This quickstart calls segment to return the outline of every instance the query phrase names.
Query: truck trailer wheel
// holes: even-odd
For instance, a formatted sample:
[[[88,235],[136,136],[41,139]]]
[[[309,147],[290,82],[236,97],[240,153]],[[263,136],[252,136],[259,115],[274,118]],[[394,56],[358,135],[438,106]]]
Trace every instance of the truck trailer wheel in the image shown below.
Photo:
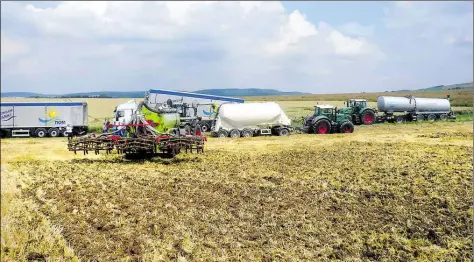
[[[354,125],[349,121],[345,121],[347,122],[343,122],[340,127],[340,132],[343,133],[353,133],[354,131]]]
[[[441,114],[440,116],[440,120],[443,121],[447,120],[448,117],[447,114]]]
[[[230,132],[230,137],[233,138],[237,138],[241,136],[239,135],[241,135],[239,130],[237,129],[232,129]]]
[[[242,137],[252,137],[253,135],[253,131],[249,129],[243,129],[242,133],[241,131]]]
[[[218,131],[218,137],[220,138],[224,138],[228,137],[228,132],[226,130],[222,129]]]
[[[376,119],[376,116],[374,112],[370,110],[366,110],[362,115],[361,120],[362,118],[362,123],[366,125],[370,125],[374,123]]]
[[[10,137],[10,131],[8,130],[0,130],[0,138],[6,138]]]
[[[430,114],[430,116],[429,114],[427,118],[428,120],[428,121],[432,122],[436,120],[436,116],[434,114]]]
[[[36,128],[35,135],[38,137],[42,138],[46,136],[47,134],[47,133],[46,129],[42,128],[38,128],[37,130]]]
[[[209,131],[210,129],[207,124],[203,123],[201,126],[201,131],[204,133]]]
[[[288,129],[286,128],[282,128],[281,130],[280,128],[278,135],[281,136],[288,136],[290,133]]]
[[[322,119],[315,123],[314,128],[314,133],[317,134],[326,134],[330,133],[331,127],[331,126],[328,120],[324,119]]]
[[[59,135],[60,134],[58,129],[56,128],[50,128],[48,131],[49,136],[54,137],[58,137]]]
[[[402,123],[406,121],[405,117],[403,116],[397,116],[396,119],[396,123]]]

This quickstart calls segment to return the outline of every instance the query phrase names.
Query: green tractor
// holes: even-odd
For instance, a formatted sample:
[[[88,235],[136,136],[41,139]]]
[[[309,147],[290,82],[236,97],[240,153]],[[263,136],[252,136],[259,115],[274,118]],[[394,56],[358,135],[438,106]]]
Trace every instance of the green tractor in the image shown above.
[[[330,105],[317,105],[313,114],[304,119],[302,131],[306,133],[322,134],[337,133],[353,133],[354,129],[354,126],[350,119],[349,115],[338,113],[337,107],[334,107]]]
[[[345,102],[346,107],[339,110],[338,112],[346,115],[350,117],[351,122],[357,125],[362,125],[360,124],[369,125],[376,123],[376,113],[375,109],[368,107],[366,99],[350,99]]]

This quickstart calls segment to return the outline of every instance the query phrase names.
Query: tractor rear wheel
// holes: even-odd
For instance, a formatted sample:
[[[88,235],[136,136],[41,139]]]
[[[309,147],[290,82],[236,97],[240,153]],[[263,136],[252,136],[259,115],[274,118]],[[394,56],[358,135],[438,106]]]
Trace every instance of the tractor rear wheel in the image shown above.
[[[230,132],[230,137],[233,138],[237,138],[241,136],[239,135],[241,135],[239,130],[237,129],[232,129]]]
[[[329,121],[325,119],[320,119],[322,120],[317,121],[314,126],[314,133],[319,134],[326,134],[330,133],[331,129],[331,125]]]
[[[361,120],[362,118],[362,123],[366,125],[370,125],[374,123],[376,119],[376,116],[374,112],[370,110],[366,110],[362,115]]]
[[[226,130],[222,129],[218,131],[218,137],[220,138],[224,138],[228,137],[228,132]]]
[[[340,132],[343,133],[353,133],[354,131],[354,127],[353,123],[349,121],[346,121],[342,123],[340,127]]]

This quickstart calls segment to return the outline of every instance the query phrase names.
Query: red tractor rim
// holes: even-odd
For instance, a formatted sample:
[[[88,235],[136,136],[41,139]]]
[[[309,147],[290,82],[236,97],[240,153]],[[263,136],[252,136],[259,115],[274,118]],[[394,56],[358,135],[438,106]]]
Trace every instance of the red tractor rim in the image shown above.
[[[351,133],[351,131],[349,127],[345,127],[344,130],[345,133]]]
[[[364,122],[367,123],[372,123],[373,121],[373,116],[370,114],[366,114],[364,117]]]
[[[318,132],[322,134],[326,134],[328,130],[328,128],[327,124],[323,122],[323,123],[320,124],[318,128]]]

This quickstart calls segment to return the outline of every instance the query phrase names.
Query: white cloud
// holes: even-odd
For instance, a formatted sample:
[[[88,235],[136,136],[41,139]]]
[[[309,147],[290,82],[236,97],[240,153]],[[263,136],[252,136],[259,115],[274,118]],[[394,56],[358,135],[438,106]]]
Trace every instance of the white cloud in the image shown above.
[[[66,86],[61,79],[53,80],[59,74],[68,77],[69,81],[82,82],[95,89],[109,89],[100,85],[105,83],[117,86],[146,89],[162,83],[168,88],[193,90],[201,88],[260,87],[317,92],[325,92],[324,88],[333,81],[337,86],[348,73],[347,59],[359,65],[358,75],[371,74],[379,61],[384,55],[380,48],[367,37],[371,35],[371,29],[351,24],[345,27],[357,32],[354,37],[343,30],[338,30],[323,22],[316,24],[309,21],[301,10],[288,12],[280,2],[229,2],[223,1],[161,2],[122,2],[102,1],[76,2],[61,2],[55,7],[39,7],[27,4],[17,14],[19,21],[36,29],[39,36],[31,40],[31,53],[29,59],[39,65],[48,85]],[[141,84],[132,83],[138,79]],[[99,83],[96,78],[104,78]]]
[[[3,62],[8,60],[28,53],[29,51],[29,46],[24,42],[20,40],[13,39],[2,34],[1,39],[1,61]]]

